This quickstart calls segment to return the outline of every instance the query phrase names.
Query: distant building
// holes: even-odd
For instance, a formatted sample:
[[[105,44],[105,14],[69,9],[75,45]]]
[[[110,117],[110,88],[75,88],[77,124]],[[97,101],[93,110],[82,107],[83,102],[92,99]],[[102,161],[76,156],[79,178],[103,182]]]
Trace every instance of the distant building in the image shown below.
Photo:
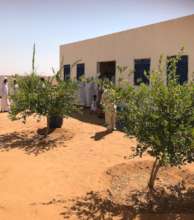
[[[66,79],[71,78],[75,78],[79,79],[83,74],[86,78],[88,77],[97,76],[97,73],[101,73],[102,78],[104,76],[108,77],[117,83],[119,77],[116,71],[116,65],[124,66],[128,66],[134,73],[129,76],[125,74],[124,78],[133,84],[139,84],[140,81],[148,82],[146,77],[144,77],[144,70],[151,70],[157,67],[160,55],[162,54],[166,57],[175,56],[183,45],[185,49],[185,53],[181,60],[177,66],[177,70],[180,77],[180,81],[184,82],[191,79],[194,68],[194,15],[188,16],[142,27],[116,33],[96,38],[73,43],[62,45],[60,47],[60,66],[63,70],[65,80]],[[76,60],[82,60],[74,67],[71,71],[71,66]]]

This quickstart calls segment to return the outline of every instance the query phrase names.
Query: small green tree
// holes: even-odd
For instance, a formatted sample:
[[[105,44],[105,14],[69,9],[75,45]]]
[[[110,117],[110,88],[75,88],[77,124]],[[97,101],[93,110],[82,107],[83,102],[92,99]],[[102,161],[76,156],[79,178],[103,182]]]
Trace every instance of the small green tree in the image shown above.
[[[73,81],[69,80],[64,81],[60,75],[61,71],[54,72],[54,76],[49,78],[50,79],[45,80],[37,75],[35,69],[35,47],[34,45],[32,64],[32,73],[26,76],[19,76],[16,78],[18,85],[17,93],[11,96],[11,106],[10,117],[12,120],[16,120],[21,119],[25,122],[27,117],[33,114],[39,116],[47,116],[47,128],[61,127],[62,125],[63,117],[66,117],[72,114],[72,112],[77,110],[76,99],[76,95],[77,83]]]
[[[168,69],[164,68],[163,67],[161,58],[158,70],[151,73],[150,80],[150,85],[141,84],[140,86],[136,87],[129,86],[122,90],[121,100],[125,102],[125,109],[121,116],[123,118],[125,129],[128,134],[136,137],[138,142],[135,155],[142,156],[144,152],[146,152],[155,158],[148,186],[150,190],[154,190],[154,183],[158,172],[161,166],[171,165],[172,166],[180,166],[186,163],[194,162],[194,87],[193,82],[181,85],[178,82],[178,77],[176,71],[176,65],[180,58],[181,54],[176,57],[169,60]],[[166,70],[168,73],[167,85],[164,81],[164,77],[166,74]]]

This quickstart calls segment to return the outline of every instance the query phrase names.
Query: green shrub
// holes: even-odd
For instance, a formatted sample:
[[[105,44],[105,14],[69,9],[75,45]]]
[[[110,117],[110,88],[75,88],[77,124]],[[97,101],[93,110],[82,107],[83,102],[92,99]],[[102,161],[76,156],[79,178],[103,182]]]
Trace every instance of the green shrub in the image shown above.
[[[24,76],[18,76],[16,79],[18,84],[18,88],[17,93],[11,96],[11,105],[10,118],[13,120],[23,119],[24,123],[27,117],[33,114],[39,116],[46,116],[48,120],[52,117],[61,117],[61,118],[69,116],[72,112],[77,110],[76,98],[77,83],[70,80],[64,81],[60,75],[61,70],[54,74],[54,76],[47,80],[44,80],[38,76],[35,72],[34,63],[35,47],[33,53],[32,72],[30,75]]]
[[[125,102],[125,111],[123,111],[121,117],[125,123],[125,130],[128,134],[136,137],[138,142],[135,155],[142,156],[144,152],[146,152],[155,158],[155,162],[152,171],[149,183],[148,185],[150,189],[154,189],[154,182],[158,171],[161,166],[171,165],[172,166],[180,166],[186,163],[194,162],[194,87],[193,82],[182,85],[178,84],[178,77],[176,73],[176,64],[180,58],[180,55],[171,60],[168,71],[168,83],[163,82],[167,69],[162,67],[162,61],[160,60],[159,69],[151,73],[149,86],[142,84],[137,87],[128,86],[128,88],[123,89],[121,95],[121,100]]]
[[[71,81],[65,81],[61,80],[54,84],[52,80],[46,80],[43,82],[40,77],[32,73],[31,75],[23,77],[17,77],[18,86],[18,90],[16,94],[11,96],[12,101],[10,115],[11,119],[21,119],[21,118],[25,121],[27,116],[35,114],[39,116],[59,116],[63,117],[68,116],[77,108],[75,102],[75,93],[77,86],[75,82]]]

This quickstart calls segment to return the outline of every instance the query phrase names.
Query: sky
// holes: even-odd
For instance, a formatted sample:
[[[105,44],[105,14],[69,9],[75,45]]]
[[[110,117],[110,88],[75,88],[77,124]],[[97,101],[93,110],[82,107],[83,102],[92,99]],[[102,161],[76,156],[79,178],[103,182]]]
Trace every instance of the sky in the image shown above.
[[[194,0],[0,0],[0,74],[6,74],[23,73],[31,71],[32,50],[34,42],[36,45],[36,67],[38,72],[44,74],[48,74],[52,72],[52,67],[58,70],[59,64],[59,45],[67,43],[95,37],[141,26],[171,19],[187,15],[194,14]]]

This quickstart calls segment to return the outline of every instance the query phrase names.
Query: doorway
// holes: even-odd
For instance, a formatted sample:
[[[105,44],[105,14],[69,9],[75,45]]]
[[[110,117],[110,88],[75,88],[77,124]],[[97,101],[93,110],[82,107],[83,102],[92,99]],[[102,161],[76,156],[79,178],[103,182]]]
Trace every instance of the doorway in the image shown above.
[[[99,78],[102,79],[107,79],[113,82],[114,83],[115,83],[116,69],[116,62],[114,61],[108,61],[106,62],[98,62],[97,65],[97,72],[101,74],[100,75]]]

